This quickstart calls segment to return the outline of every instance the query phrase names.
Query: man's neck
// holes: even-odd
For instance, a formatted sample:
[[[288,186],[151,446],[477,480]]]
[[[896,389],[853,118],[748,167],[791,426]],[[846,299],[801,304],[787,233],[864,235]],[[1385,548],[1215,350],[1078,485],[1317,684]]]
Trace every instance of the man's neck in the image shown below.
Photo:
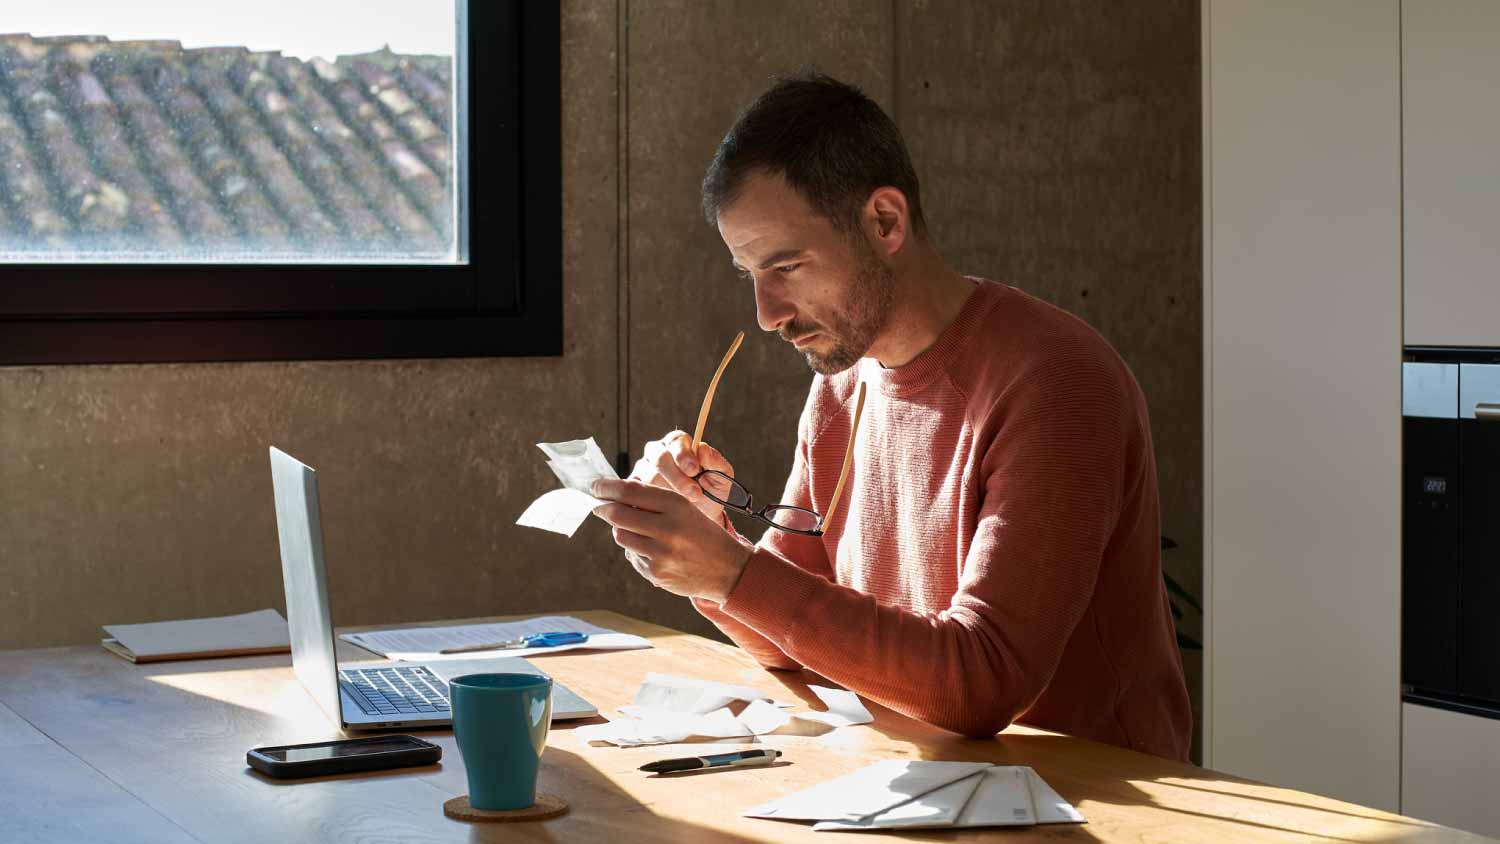
[[[895,368],[907,364],[933,345],[946,328],[956,319],[974,288],[973,282],[949,267],[930,244],[920,241],[919,248],[904,263],[908,266],[896,268],[897,294],[885,332],[871,347],[867,355],[876,358],[885,368]]]

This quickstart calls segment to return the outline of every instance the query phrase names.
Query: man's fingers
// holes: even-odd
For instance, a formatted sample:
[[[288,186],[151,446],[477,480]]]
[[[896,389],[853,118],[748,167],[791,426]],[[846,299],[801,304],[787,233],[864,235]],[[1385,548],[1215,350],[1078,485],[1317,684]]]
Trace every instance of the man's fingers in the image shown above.
[[[625,550],[625,556],[627,560],[641,577],[654,584],[655,586],[656,582],[651,571],[649,560],[633,551]]]
[[[689,474],[685,474],[677,457],[671,451],[664,451],[657,457],[656,466],[657,477],[663,481],[667,487],[690,499],[695,498],[700,495],[701,491],[696,481]]]
[[[649,559],[661,551],[661,547],[655,540],[621,527],[614,527],[612,535],[617,545],[624,549]],[[639,572],[645,567],[643,574],[649,574],[649,568],[638,564],[631,555],[626,555]]]
[[[716,470],[732,477],[734,473],[732,464],[714,447],[705,441],[700,443],[698,451],[698,458],[702,468],[706,470]]]
[[[682,500],[682,496],[675,491],[656,487],[634,480],[599,479],[593,482],[591,490],[594,497],[610,501],[616,501],[643,510],[660,513],[666,511],[674,502]]]
[[[661,514],[637,508],[623,503],[614,502],[597,506],[592,513],[616,528],[624,528],[643,535],[655,535],[660,529]]]
[[[681,431],[674,431],[662,439],[664,444],[675,460],[682,473],[691,476],[696,475],[703,468],[699,465],[698,456],[692,451],[692,441],[689,435]]]

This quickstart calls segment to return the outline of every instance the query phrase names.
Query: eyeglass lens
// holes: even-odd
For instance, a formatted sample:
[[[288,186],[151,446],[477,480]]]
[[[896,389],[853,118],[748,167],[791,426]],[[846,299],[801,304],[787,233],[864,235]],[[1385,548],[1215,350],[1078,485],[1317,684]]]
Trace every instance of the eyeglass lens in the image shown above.
[[[744,510],[749,508],[752,498],[749,492],[735,480],[717,471],[709,470],[701,473],[696,480],[707,496],[718,503]],[[780,528],[798,531],[814,531],[818,529],[819,517],[812,511],[788,505],[771,505],[762,513],[765,519]]]
[[[738,508],[744,508],[748,506],[752,496],[745,488],[728,476],[714,470],[708,470],[701,473],[697,478],[699,485],[710,498],[719,503]]]
[[[808,510],[789,506],[778,505],[768,508],[764,514],[765,518],[778,527],[791,530],[802,531],[812,531],[817,529],[819,519],[816,514]]]

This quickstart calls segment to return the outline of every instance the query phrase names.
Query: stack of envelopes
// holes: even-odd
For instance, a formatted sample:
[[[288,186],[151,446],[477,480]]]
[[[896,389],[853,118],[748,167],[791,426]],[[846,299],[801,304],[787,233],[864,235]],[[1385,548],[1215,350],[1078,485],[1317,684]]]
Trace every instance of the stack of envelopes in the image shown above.
[[[886,760],[835,779],[746,810],[744,816],[788,820],[816,821],[815,831],[841,831],[924,828],[956,828],[1085,822],[1083,816],[1028,766],[998,766],[986,762]]]

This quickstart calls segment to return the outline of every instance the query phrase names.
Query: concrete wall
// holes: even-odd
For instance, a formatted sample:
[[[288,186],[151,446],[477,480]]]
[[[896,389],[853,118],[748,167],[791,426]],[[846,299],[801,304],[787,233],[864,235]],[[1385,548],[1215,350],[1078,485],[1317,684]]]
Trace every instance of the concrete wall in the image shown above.
[[[1164,532],[1183,546],[1165,558],[1169,571],[1196,593],[1201,585],[1201,388],[1198,3],[1178,0],[1130,4],[956,0],[948,2],[588,2],[563,6],[565,353],[562,359],[474,360],[0,369],[0,648],[88,641],[101,623],[227,612],[281,603],[266,446],[274,442],[319,468],[333,588],[341,622],[361,623],[599,605],[702,631],[686,602],[644,586],[617,558],[602,524],[589,524],[573,541],[513,526],[520,509],[552,481],[530,443],[593,433],[609,453],[694,423],[703,388],[736,329],[750,334],[721,387],[706,437],[727,451],[752,488],[773,495],[784,481],[809,372],[790,347],[755,330],[751,290],[732,273],[725,247],[699,217],[697,188],[703,167],[737,111],[774,74],[810,64],[860,85],[895,116],[910,142],[935,240],[961,270],[1013,283],[1077,312],[1102,330],[1129,360],[1150,399],[1162,485]]]

